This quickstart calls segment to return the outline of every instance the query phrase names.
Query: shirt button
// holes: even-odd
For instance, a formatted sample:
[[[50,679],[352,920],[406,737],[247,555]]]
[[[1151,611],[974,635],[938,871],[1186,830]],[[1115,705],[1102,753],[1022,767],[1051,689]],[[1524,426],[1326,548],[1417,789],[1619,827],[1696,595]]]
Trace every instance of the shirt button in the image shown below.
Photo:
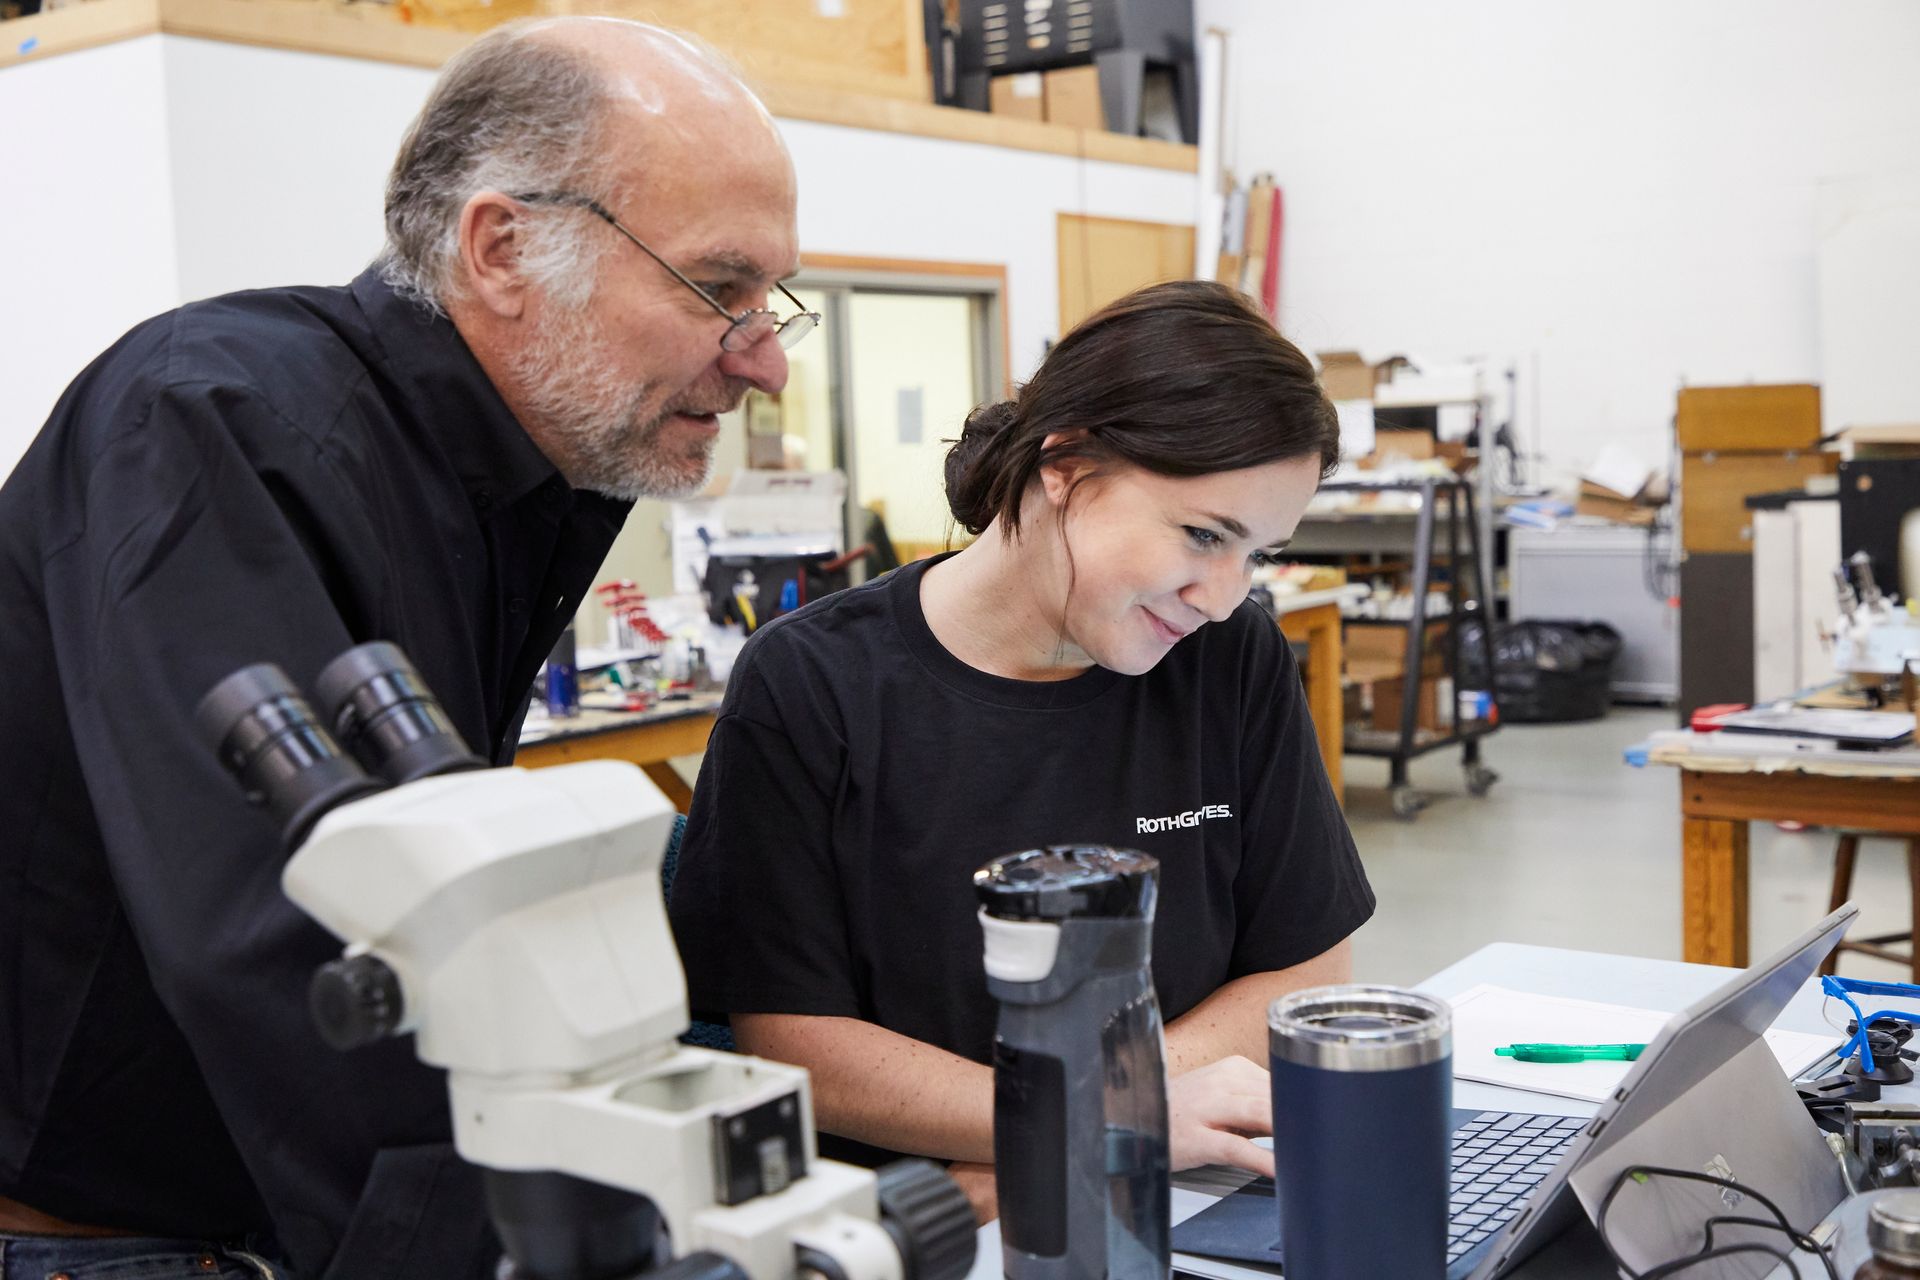
[[[525,597],[515,596],[508,601],[508,613],[518,616],[526,613],[528,605]]]
[[[482,490],[473,497],[473,503],[478,510],[485,511],[489,510],[494,502],[491,492]]]

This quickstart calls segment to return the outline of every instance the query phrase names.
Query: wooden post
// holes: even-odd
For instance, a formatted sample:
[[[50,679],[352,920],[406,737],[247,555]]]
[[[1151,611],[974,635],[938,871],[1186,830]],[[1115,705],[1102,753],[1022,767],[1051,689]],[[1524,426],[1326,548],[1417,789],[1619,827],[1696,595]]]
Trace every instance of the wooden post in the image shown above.
[[[1280,615],[1280,623],[1284,636],[1305,641],[1309,648],[1306,676],[1308,706],[1323,761],[1336,798],[1343,799],[1344,706],[1341,679],[1343,666],[1341,620],[1338,603],[1329,603]]]
[[[1686,962],[1741,967],[1748,965],[1748,881],[1749,831],[1745,820],[1688,817],[1683,820],[1683,958]]]

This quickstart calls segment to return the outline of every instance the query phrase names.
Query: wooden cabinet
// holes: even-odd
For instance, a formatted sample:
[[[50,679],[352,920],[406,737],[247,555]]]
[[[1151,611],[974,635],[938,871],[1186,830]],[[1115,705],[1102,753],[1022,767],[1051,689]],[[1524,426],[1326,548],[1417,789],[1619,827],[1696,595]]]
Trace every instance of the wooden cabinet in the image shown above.
[[[1060,336],[1096,310],[1142,286],[1163,281],[1192,278],[1196,229],[1192,226],[1061,213],[1057,215]]]
[[[1724,451],[1775,452],[1814,449],[1822,432],[1820,387],[1808,384],[1683,388],[1679,393],[1674,424],[1679,447],[1685,452]]]
[[[1837,455],[1821,453],[1718,453],[1684,454],[1681,478],[1681,542],[1686,552],[1751,553],[1751,518],[1744,501],[1751,495],[1804,488],[1810,477],[1834,473],[1838,465]]]

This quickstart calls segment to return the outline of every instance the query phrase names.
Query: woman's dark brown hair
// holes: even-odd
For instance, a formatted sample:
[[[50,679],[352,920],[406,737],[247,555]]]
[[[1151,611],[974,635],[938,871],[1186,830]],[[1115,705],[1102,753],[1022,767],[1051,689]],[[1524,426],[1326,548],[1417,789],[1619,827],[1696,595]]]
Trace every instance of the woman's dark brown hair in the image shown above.
[[[1196,476],[1306,457],[1318,458],[1323,477],[1339,462],[1337,415],[1317,383],[1312,364],[1242,293],[1223,284],[1177,280],[1145,287],[1119,299],[1080,324],[1058,343],[1012,401],[980,407],[970,414],[944,465],[949,504],[956,524],[977,536],[997,516],[1015,534],[1026,489],[1049,463],[1078,457],[1095,463],[1126,462],[1168,476]],[[1056,432],[1066,437],[1049,448],[1044,442]]]

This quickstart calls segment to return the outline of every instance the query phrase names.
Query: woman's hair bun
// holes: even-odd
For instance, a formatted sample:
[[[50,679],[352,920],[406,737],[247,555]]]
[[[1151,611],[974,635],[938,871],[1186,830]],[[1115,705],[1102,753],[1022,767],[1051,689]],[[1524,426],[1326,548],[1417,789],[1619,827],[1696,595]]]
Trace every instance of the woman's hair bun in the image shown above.
[[[1004,438],[1017,416],[1017,403],[1012,400],[978,406],[966,418],[960,438],[952,444],[945,461],[944,474],[950,510],[957,525],[975,535],[984,530],[995,514],[998,495],[993,492],[998,468],[981,463]]]

